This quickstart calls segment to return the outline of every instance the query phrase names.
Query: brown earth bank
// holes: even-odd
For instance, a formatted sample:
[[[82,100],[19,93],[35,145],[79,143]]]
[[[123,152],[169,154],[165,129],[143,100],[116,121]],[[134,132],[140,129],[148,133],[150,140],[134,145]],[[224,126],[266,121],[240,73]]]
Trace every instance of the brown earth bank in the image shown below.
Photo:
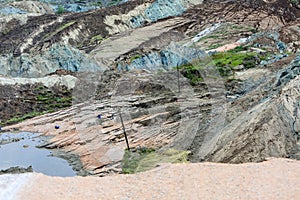
[[[40,199],[144,199],[228,199],[286,199],[288,200],[300,198],[300,176],[300,162],[287,159],[272,159],[265,162],[259,163],[248,163],[235,165],[229,164],[202,163],[200,164],[162,164],[156,169],[147,172],[131,175],[118,175],[100,178],[90,177],[78,177],[68,178],[50,177],[40,174],[34,174],[4,175],[0,176],[0,198],[5,199],[27,199],[31,200]]]
[[[38,79],[26,79],[10,78],[0,77],[0,96],[1,94],[0,103],[0,108],[1,112],[0,117],[0,125],[2,126],[16,123],[25,119],[31,118],[48,112],[53,112],[61,109],[66,107],[70,107],[72,103],[72,86],[68,85],[68,80],[70,85],[75,82],[76,78],[71,76],[65,77],[56,75],[51,77]]]
[[[2,112],[1,117],[1,126],[6,125],[18,122],[24,120],[24,119],[33,117],[37,115],[43,114],[43,112],[49,112],[61,109],[61,108],[70,106],[72,101],[71,92],[66,89],[68,88],[61,88],[57,87],[56,89],[52,88],[48,89],[44,85],[40,84],[33,85],[27,84],[29,85],[13,86],[0,86],[1,99],[0,108]],[[46,103],[45,101],[50,101]],[[27,117],[24,115],[28,115]]]

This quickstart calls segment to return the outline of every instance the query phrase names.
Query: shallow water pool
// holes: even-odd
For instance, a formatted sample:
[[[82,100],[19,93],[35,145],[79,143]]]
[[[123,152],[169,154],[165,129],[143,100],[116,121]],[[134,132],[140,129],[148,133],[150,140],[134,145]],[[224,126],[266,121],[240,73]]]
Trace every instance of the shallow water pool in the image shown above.
[[[76,175],[72,168],[66,160],[56,157],[52,156],[52,151],[45,149],[35,147],[43,144],[46,138],[33,133],[27,132],[23,132],[21,133],[4,133],[0,134],[0,170],[4,170],[13,167],[19,167],[26,168],[32,166],[34,172],[39,172],[51,176],[59,176],[63,177],[74,176]]]

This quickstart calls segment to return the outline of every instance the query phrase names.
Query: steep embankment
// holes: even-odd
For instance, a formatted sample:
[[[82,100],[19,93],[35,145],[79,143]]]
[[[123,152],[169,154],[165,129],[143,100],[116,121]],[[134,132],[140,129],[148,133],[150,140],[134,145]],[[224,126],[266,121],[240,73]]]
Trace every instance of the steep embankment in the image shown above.
[[[250,92],[237,99],[227,106],[228,123],[225,125],[224,129],[220,129],[220,134],[207,143],[203,143],[202,147],[197,149],[194,155],[197,159],[202,158],[212,161],[219,162],[230,162],[235,163],[261,161],[265,158],[270,156],[277,157],[291,157],[299,160],[299,120],[299,90],[299,76],[300,58],[299,56],[289,65],[275,74],[268,74],[264,79],[264,83],[258,86]]]
[[[0,118],[0,126],[16,123],[25,119],[31,118],[48,112],[52,112],[63,108],[71,106],[72,102],[72,91],[77,81],[76,77],[70,75],[62,76],[55,75],[47,77],[33,79],[23,78],[10,78],[0,77],[0,92],[1,96],[0,107],[1,111]]]

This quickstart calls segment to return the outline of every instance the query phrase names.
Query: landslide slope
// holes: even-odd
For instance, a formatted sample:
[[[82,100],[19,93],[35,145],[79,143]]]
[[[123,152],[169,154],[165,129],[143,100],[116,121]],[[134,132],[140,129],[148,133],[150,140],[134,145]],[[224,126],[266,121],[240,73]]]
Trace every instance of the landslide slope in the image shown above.
[[[104,8],[83,13],[71,13],[60,15],[45,15],[29,18],[25,25],[12,27],[6,34],[2,33],[0,51],[3,55],[1,59],[6,75],[31,76],[41,76],[61,68],[77,72],[78,84],[73,90],[73,105],[68,109],[48,114],[14,125],[5,127],[4,130],[26,130],[54,136],[45,147],[59,149],[79,155],[84,168],[92,174],[100,176],[121,172],[126,145],[123,135],[123,129],[119,113],[123,114],[125,128],[129,137],[129,143],[133,149],[145,148],[163,152],[170,148],[191,151],[190,160],[195,162],[204,161],[237,163],[262,161],[271,156],[278,157],[288,157],[299,159],[299,107],[300,89],[299,84],[300,64],[299,47],[300,43],[299,10],[297,6],[286,0],[268,1],[257,0],[253,1],[166,1],[130,1],[117,7]],[[42,61],[46,61],[45,67],[36,64]],[[55,125],[60,125],[61,129],[54,129]],[[178,73],[173,69],[179,65]],[[13,65],[17,66],[14,72]]]
[[[179,41],[193,37],[203,29],[213,23],[221,22],[247,25],[255,30],[270,30],[281,27],[296,20],[299,16],[299,10],[294,4],[290,4],[288,0],[283,0],[269,3],[261,0],[240,2],[241,1],[208,1],[196,0],[192,1],[182,0],[173,1],[163,0],[153,1],[133,0],[119,5],[80,13],[46,14],[37,16],[29,14],[1,17],[0,35],[1,74],[13,76],[34,77],[43,76],[58,69],[62,69],[74,71],[97,71],[116,67],[120,61],[129,62],[131,57],[138,53],[146,53],[161,50],[172,41]]]

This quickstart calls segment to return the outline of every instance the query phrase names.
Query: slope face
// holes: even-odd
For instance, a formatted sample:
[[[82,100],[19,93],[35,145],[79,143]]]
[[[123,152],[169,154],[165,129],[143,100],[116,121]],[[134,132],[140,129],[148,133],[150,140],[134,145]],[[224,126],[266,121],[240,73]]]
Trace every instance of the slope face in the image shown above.
[[[45,75],[58,69],[62,69],[74,71],[89,71],[93,68],[98,71],[108,68],[110,64],[98,62],[96,66],[92,60],[87,63],[88,56],[84,53],[88,53],[101,43],[113,35],[131,30],[137,28],[164,18],[180,15],[189,7],[203,1],[177,1],[173,2],[165,0],[155,1],[148,1],[136,0],[124,3],[118,6],[114,6],[82,13],[68,13],[60,15],[47,14],[39,16],[25,15],[28,18],[20,22],[20,16],[12,17],[3,17],[3,22],[1,26],[0,52],[2,55],[0,62],[0,66],[4,69],[1,73],[5,75],[31,77],[36,77]],[[63,58],[55,55],[59,54],[68,54],[63,57],[68,56],[70,60],[67,64]],[[44,63],[44,66],[40,67],[40,63]]]
[[[75,87],[65,93],[72,93],[72,106],[68,109],[48,114],[3,128],[3,130],[27,130],[55,136],[43,147],[53,149],[58,149],[77,154],[81,161],[71,161],[75,167],[79,163],[92,175],[101,176],[122,171],[122,160],[126,146],[119,114],[121,110],[124,115],[124,123],[129,136],[129,142],[133,149],[152,148],[160,152],[172,148],[191,151],[190,160],[195,162],[206,161],[238,163],[264,161],[268,156],[299,158],[299,62],[299,47],[300,43],[299,12],[298,6],[283,0],[270,1],[251,1],[130,1],[119,6],[99,9],[81,13],[68,13],[60,15],[45,15],[30,17],[18,28],[18,22],[11,21],[5,24],[5,28],[10,28],[8,32],[2,31],[0,51],[3,55],[0,60],[1,72],[5,75],[33,77],[43,76],[59,69],[66,69],[62,73],[71,74],[76,82]],[[10,102],[5,114],[15,113],[13,105],[22,101],[16,95]],[[11,93],[18,93],[23,86],[16,86]],[[26,94],[27,98],[34,99],[32,94]],[[61,129],[54,128],[58,123]],[[5,82],[3,88],[7,87]]]
[[[269,156],[278,157],[290,157],[295,159],[299,159],[299,152],[300,148],[299,143],[299,103],[299,59],[297,61],[293,62],[289,68],[283,71],[289,71],[290,76],[284,76],[292,79],[286,83],[282,83],[281,88],[274,94],[267,97],[265,101],[256,105],[252,108],[246,110],[234,120],[228,123],[216,140],[217,141],[211,150],[202,148],[203,151],[209,152],[206,156],[209,160],[217,162],[230,162],[234,163],[263,161],[261,160]],[[255,91],[251,92],[245,98],[256,95],[259,89],[259,86]],[[239,99],[234,103],[239,105]],[[295,70],[294,72],[290,71],[291,67]],[[296,73],[297,75],[293,77],[291,74]],[[276,87],[273,82],[273,91]],[[199,153],[201,154],[201,147]],[[282,75],[277,77],[283,77]]]

